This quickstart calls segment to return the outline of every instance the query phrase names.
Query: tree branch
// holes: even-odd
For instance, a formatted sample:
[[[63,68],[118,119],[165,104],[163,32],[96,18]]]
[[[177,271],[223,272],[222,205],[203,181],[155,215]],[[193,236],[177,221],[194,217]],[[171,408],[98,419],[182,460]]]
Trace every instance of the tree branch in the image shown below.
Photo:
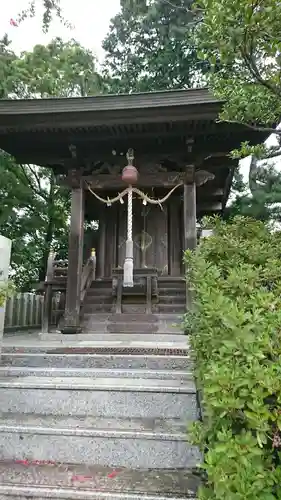
[[[253,37],[249,33],[246,26],[244,34],[244,47],[240,47],[240,52],[243,60],[250,73],[257,81],[261,85],[274,94],[279,96],[281,93],[278,88],[278,87],[273,85],[262,77],[258,68],[256,62],[254,55],[254,48]]]
[[[28,167],[35,179],[37,183],[39,191],[42,191],[42,188],[40,179],[36,171],[36,170],[33,169],[29,163]]]
[[[265,160],[270,159],[276,158],[281,156],[281,149],[275,152],[269,153],[265,158],[261,158],[261,161]]]
[[[20,164],[19,165],[20,167],[28,184],[28,185],[36,195],[40,197],[41,197],[46,203],[48,199],[46,195],[43,191],[41,185],[40,180],[37,173],[34,172],[32,168],[31,168],[29,164],[28,166],[30,170],[34,176],[38,185],[38,190],[31,181],[31,180],[28,176],[25,170],[24,165]]]
[[[251,124],[242,122],[238,120],[218,120],[218,123],[222,123],[224,122],[237,124],[242,125],[253,130],[264,132],[268,132],[270,134],[274,134],[278,136],[281,136],[281,129],[276,129],[269,127],[264,127]]]
[[[29,188],[33,191],[34,191],[34,187],[31,182],[24,168],[24,165],[20,164],[19,165],[19,166],[23,174]]]

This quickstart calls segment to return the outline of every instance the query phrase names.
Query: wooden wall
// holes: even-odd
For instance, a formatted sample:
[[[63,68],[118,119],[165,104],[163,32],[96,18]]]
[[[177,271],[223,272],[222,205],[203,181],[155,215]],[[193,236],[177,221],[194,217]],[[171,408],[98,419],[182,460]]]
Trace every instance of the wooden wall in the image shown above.
[[[168,275],[179,276],[182,271],[182,256],[183,240],[182,208],[179,197],[172,197],[161,207],[157,205],[150,205],[144,206],[140,200],[134,199],[133,204],[134,213],[133,224],[134,254],[134,264],[135,268],[144,267],[156,267],[161,275]],[[103,208],[100,218],[97,251],[97,268],[99,277],[110,277],[113,267],[123,267],[125,256],[125,250],[127,219],[127,203]],[[142,242],[146,249],[144,253],[141,249]]]

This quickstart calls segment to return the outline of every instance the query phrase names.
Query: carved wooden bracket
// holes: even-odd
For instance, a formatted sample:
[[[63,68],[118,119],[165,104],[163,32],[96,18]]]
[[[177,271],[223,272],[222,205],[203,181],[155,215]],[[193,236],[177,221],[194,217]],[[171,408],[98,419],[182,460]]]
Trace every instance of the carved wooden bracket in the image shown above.
[[[204,170],[199,170],[195,172],[195,180],[196,186],[201,186],[209,181],[213,180],[215,177],[216,176],[212,173]]]
[[[187,184],[195,182],[196,186],[201,186],[209,181],[214,179],[215,177],[216,176],[212,173],[204,170],[196,170],[196,167],[193,165],[187,165],[185,169],[185,173],[184,182]]]
[[[83,168],[79,169],[73,169],[69,170],[67,178],[67,183],[70,187],[75,188],[80,188],[82,187],[84,182],[83,177]]]

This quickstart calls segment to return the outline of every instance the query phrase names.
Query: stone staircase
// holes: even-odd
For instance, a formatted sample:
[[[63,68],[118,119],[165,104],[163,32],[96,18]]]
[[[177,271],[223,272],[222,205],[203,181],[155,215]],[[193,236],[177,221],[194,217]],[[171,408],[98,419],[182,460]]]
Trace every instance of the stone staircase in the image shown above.
[[[50,334],[46,337],[9,336],[4,343],[0,373],[0,500],[52,499],[159,500],[195,498],[200,479],[196,468],[201,459],[197,448],[188,443],[188,423],[198,418],[196,394],[187,339],[173,323],[177,317],[171,307],[167,313],[159,310],[145,319],[143,314],[121,314],[118,318],[110,312],[90,312],[91,317],[83,334],[75,335]],[[166,297],[181,297],[180,285],[170,284],[170,295],[163,280],[158,307],[172,304]],[[106,315],[107,319],[102,330],[98,330]],[[105,297],[104,289],[98,286],[91,288],[103,290],[101,296]],[[90,326],[97,328],[93,334]]]
[[[132,301],[129,297],[124,300],[123,309],[123,314],[114,314],[114,299],[112,295],[112,280],[108,279],[93,282],[85,298],[81,314],[84,332],[95,333],[101,332],[108,333],[123,333],[136,334],[153,333],[180,334],[181,330],[177,324],[179,316],[183,314],[185,310],[186,298],[186,288],[185,281],[181,278],[164,277],[158,279],[158,288],[159,292],[158,299],[153,299],[152,314],[145,314],[145,299],[140,297],[138,301],[135,296]]]
[[[158,302],[157,307],[158,313],[167,314],[175,314],[179,315],[185,313],[186,299],[186,284],[184,278],[164,277],[162,278],[158,278],[159,294]]]

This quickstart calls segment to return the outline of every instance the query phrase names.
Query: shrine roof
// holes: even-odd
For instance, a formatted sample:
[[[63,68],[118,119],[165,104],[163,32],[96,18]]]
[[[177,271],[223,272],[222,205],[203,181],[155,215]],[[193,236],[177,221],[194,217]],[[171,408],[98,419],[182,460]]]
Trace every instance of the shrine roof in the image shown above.
[[[134,149],[137,157],[143,151],[148,155],[153,154],[166,159],[174,152],[183,152],[182,162],[191,163],[196,155],[216,155],[225,156],[225,166],[229,161],[228,153],[239,146],[241,142],[247,140],[257,144],[267,138],[264,133],[251,130],[242,125],[226,123],[218,123],[217,119],[223,103],[214,97],[208,89],[189,89],[135,94],[105,95],[90,97],[60,98],[16,100],[0,100],[0,148],[13,155],[18,162],[36,164],[50,167],[57,171],[63,171],[72,157],[70,146],[74,145],[77,151],[77,157],[81,163],[85,159],[95,165],[107,161],[113,150],[118,155],[124,155],[129,147]],[[188,144],[191,139],[193,155],[188,154]]]
[[[113,94],[82,97],[60,98],[30,99],[0,100],[0,115],[11,115],[48,114],[71,113],[92,112],[134,110],[141,109],[145,110],[159,108],[170,108],[180,106],[185,106],[213,104],[217,105],[221,102],[213,96],[208,89],[187,89],[183,90],[173,90],[141,93],[123,94],[111,95]]]

